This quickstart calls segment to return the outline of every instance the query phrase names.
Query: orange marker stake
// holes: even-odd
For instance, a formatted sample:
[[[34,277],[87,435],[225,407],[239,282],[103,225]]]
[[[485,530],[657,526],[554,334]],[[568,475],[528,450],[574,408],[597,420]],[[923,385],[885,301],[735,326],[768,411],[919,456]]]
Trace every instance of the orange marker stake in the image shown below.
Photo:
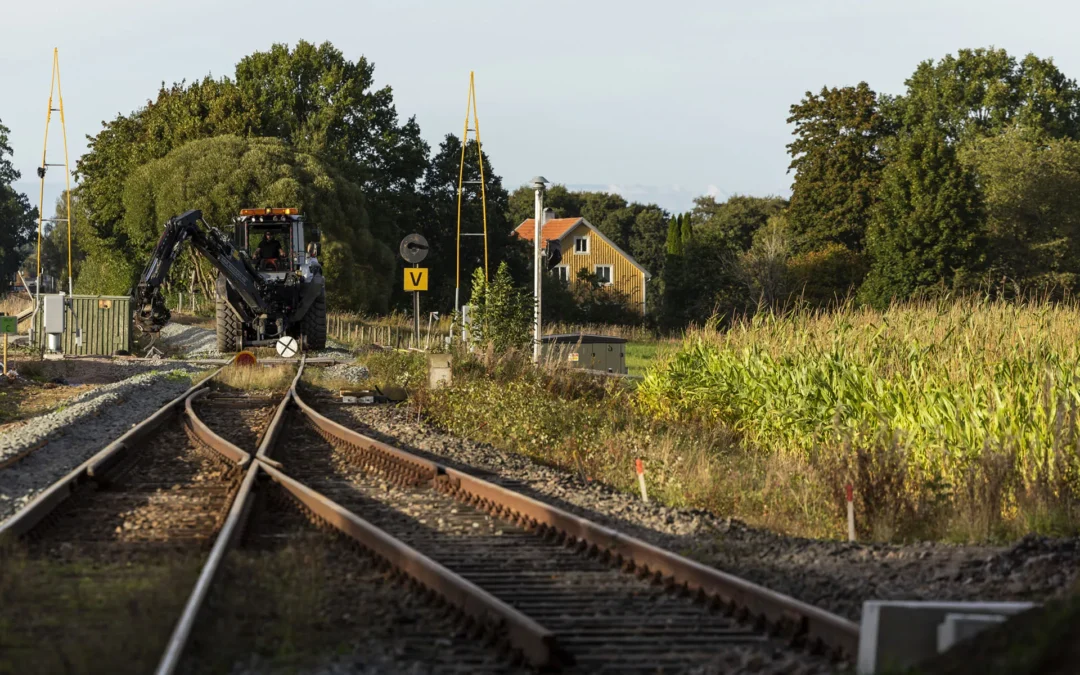
[[[647,503],[649,501],[644,476],[643,460],[639,459],[635,459],[635,464],[642,500]]]

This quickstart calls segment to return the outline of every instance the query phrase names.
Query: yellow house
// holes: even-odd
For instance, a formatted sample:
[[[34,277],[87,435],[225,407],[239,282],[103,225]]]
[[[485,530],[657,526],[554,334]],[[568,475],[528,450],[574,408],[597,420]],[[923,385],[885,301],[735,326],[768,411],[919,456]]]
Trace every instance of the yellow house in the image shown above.
[[[596,274],[602,282],[626,294],[632,305],[638,307],[643,314],[646,310],[647,283],[652,275],[624,251],[585,219],[580,217],[558,219],[545,217],[541,234],[544,245],[550,241],[560,241],[563,260],[551,272],[571,284],[575,283],[581,270]],[[534,235],[534,219],[527,219],[515,229],[516,235],[532,243]]]

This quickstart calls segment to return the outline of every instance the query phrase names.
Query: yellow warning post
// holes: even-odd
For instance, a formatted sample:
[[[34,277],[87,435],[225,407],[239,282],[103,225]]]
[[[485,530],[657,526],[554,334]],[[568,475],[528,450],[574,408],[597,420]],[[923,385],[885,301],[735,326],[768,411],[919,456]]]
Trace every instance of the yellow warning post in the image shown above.
[[[0,315],[0,332],[3,336],[3,355],[2,359],[3,367],[3,375],[7,376],[7,367],[8,335],[17,333],[17,325],[18,319],[14,316],[10,316]]]

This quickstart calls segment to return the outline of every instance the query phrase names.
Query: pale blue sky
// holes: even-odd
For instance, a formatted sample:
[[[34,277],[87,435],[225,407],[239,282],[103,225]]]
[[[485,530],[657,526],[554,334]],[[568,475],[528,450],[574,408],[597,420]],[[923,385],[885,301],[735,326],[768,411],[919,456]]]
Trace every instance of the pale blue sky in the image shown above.
[[[919,61],[970,47],[999,45],[1018,57],[1030,51],[1055,60],[1068,76],[1080,77],[1080,7],[1068,2],[979,0],[909,0],[902,2],[779,0],[752,2],[643,1],[451,1],[185,0],[177,2],[142,0],[0,0],[0,120],[11,129],[16,165],[24,174],[20,186],[37,202],[36,166],[40,157],[52,46],[59,46],[72,160],[85,150],[85,135],[98,132],[101,121],[142,106],[162,82],[231,74],[237,59],[276,42],[331,41],[351,59],[364,55],[375,64],[377,84],[392,84],[399,115],[416,115],[424,136],[434,147],[447,132],[461,134],[469,69],[476,71],[481,129],[486,150],[510,189],[539,173],[556,182],[618,191],[628,198],[656,202],[673,211],[688,208],[694,196],[707,193],[789,194],[787,109],[809,89],[867,81],[875,90],[897,94]],[[50,161],[62,161],[61,144],[50,144]]]

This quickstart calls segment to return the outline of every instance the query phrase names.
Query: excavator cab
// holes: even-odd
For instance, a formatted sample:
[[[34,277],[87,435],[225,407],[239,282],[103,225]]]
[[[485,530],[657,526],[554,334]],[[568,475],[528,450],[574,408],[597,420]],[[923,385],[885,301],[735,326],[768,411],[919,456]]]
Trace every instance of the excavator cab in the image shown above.
[[[289,253],[293,251],[292,242],[292,227],[284,227],[279,224],[253,224],[248,226],[248,236],[249,248],[246,249],[256,268],[259,272],[280,273],[287,273],[293,271],[293,256]]]
[[[238,250],[244,253],[255,271],[265,278],[281,278],[297,269],[304,261],[304,223],[297,209],[285,208],[268,209],[243,209],[234,223],[234,244]]]

